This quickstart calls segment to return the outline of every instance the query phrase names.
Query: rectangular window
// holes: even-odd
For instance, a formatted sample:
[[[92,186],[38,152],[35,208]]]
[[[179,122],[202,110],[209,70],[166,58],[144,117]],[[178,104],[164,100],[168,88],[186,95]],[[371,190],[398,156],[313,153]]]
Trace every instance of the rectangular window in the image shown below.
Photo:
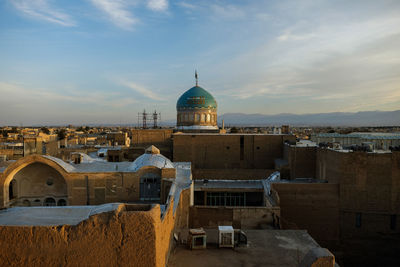
[[[205,192],[203,191],[195,191],[194,194],[194,205],[204,205],[207,203],[204,203],[204,196]]]
[[[361,213],[356,213],[356,227],[359,228],[361,227],[361,222],[362,220]]]
[[[397,215],[391,215],[390,225],[390,229],[392,230],[396,230],[396,227]]]
[[[244,136],[240,136],[240,160],[244,160]]]
[[[210,206],[245,206],[246,197],[244,192],[238,192],[240,193],[232,192],[207,192],[207,205]]]

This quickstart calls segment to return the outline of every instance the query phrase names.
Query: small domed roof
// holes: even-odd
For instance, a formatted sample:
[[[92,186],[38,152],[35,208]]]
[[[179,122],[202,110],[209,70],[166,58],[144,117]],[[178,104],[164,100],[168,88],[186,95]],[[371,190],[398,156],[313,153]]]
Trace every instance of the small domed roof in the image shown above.
[[[180,109],[193,108],[217,108],[217,103],[213,96],[207,91],[201,87],[196,85],[188,90],[178,99],[176,107],[178,111]]]
[[[137,158],[128,168],[129,171],[133,171],[135,172],[139,170],[139,169],[143,167],[148,166],[156,167],[160,169],[167,168],[174,168],[174,166],[172,162],[167,158],[165,156],[161,155],[159,149],[154,146],[150,146],[150,147],[146,149],[145,153]]]

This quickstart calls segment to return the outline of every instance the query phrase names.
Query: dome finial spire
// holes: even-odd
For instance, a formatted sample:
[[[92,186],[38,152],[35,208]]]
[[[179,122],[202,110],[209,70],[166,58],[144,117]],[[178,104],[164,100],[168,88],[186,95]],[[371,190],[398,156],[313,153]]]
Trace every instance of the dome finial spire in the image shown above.
[[[198,86],[198,77],[197,70],[195,70],[195,76],[196,82],[196,86]]]

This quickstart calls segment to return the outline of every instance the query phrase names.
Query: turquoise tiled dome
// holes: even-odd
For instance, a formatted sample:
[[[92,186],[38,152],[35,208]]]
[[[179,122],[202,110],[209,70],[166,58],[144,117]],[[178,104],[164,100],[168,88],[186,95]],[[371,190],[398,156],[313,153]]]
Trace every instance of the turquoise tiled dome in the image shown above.
[[[198,108],[211,108],[216,109],[217,107],[217,103],[213,96],[203,88],[198,86],[194,86],[187,91],[178,99],[177,104],[176,106],[177,110],[185,109]]]

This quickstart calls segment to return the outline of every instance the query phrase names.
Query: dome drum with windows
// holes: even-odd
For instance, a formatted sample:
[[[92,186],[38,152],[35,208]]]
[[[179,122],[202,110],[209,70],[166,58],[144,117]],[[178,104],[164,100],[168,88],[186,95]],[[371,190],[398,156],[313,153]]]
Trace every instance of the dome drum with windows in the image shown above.
[[[217,103],[213,96],[208,92],[204,89],[198,85],[197,78],[197,72],[196,75],[196,85],[188,90],[178,99],[176,109],[177,107],[177,127],[181,129],[202,129],[206,130],[208,129],[213,130],[218,129],[217,122]]]

